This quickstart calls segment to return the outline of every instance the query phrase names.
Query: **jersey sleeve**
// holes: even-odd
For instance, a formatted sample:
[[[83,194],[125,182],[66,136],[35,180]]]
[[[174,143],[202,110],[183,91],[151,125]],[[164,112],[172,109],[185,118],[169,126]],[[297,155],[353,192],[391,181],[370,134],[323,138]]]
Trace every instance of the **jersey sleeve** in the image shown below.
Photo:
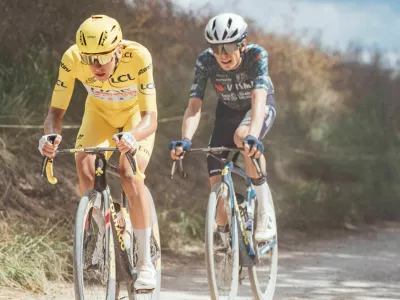
[[[265,89],[268,94],[274,94],[274,88],[270,77],[268,71],[268,54],[266,50],[260,47],[257,47],[253,49],[254,51],[253,55],[254,57],[254,63],[252,69],[255,73],[254,78],[254,89]]]
[[[156,91],[153,76],[152,58],[150,52],[144,47],[137,55],[135,59],[138,64],[138,82],[139,88],[138,99],[139,107],[140,111],[150,111],[157,112]]]
[[[195,64],[194,73],[194,80],[190,90],[190,98],[199,98],[203,100],[206,88],[207,83],[209,76],[209,72],[207,68],[206,59],[206,52],[203,52],[197,59]]]
[[[75,79],[74,60],[73,55],[71,49],[68,49],[64,54],[61,60],[58,78],[53,91],[51,102],[51,106],[62,109],[67,109],[69,105],[72,95],[74,89]]]

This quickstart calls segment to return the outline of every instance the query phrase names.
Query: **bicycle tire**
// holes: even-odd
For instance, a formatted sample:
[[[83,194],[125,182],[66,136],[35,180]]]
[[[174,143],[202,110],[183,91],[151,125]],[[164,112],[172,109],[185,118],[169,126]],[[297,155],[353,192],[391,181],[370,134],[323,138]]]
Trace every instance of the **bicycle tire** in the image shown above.
[[[106,253],[103,253],[104,257],[108,257],[108,260],[104,259],[104,269],[106,273],[105,297],[100,297],[95,294],[90,296],[85,294],[85,281],[84,277],[85,267],[85,252],[87,247],[87,243],[85,243],[85,227],[93,220],[92,213],[93,208],[92,203],[98,192],[94,190],[89,190],[80,200],[76,214],[73,247],[73,272],[75,295],[75,299],[98,299],[115,300],[116,294],[116,285],[115,276],[116,272],[115,267],[115,262],[114,247],[112,239],[110,239],[110,230],[106,228],[104,233],[105,237],[105,245]],[[104,200],[100,211],[104,214],[105,209],[109,202],[108,196],[104,192],[102,196]],[[91,237],[88,234],[86,237]]]
[[[153,198],[150,191],[146,185],[146,188],[149,194],[151,200],[152,210],[152,238],[153,250],[151,255],[154,257],[157,255],[157,258],[153,262],[155,265],[156,270],[157,274],[157,281],[156,288],[153,294],[153,300],[158,300],[160,299],[161,289],[161,261],[162,263],[161,254],[161,242],[159,228],[158,219],[154,202]]]
[[[257,265],[248,268],[249,277],[251,285],[253,297],[256,300],[272,300],[275,292],[277,276],[278,262],[278,237],[277,233],[275,239],[275,244],[273,245],[268,253],[270,258],[270,268],[268,273],[266,277],[267,277],[266,288],[261,288],[257,273]],[[273,204],[273,200],[271,204],[275,213],[274,205]],[[275,221],[275,229],[276,227],[276,215],[274,219]],[[271,197],[272,200],[272,194]]]
[[[217,199],[224,198],[229,204],[230,198],[226,199],[221,193],[221,183],[217,183],[212,189],[209,198],[206,217],[205,240],[205,255],[207,274],[207,278],[211,299],[216,300],[221,299],[218,289],[218,284],[215,272],[214,261],[215,252],[214,249],[214,240],[216,224],[215,219],[217,207]],[[237,294],[239,281],[239,256],[238,235],[237,222],[235,218],[235,221],[231,222],[231,250],[233,254],[231,280],[229,291],[226,299],[235,299]]]

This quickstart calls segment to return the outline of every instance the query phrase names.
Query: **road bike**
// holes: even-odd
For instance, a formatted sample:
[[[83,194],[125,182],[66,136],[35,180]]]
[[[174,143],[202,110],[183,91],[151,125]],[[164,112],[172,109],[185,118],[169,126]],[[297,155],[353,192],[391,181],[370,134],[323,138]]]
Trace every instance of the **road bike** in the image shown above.
[[[76,153],[89,153],[95,155],[95,179],[94,188],[87,191],[84,196],[80,199],[76,214],[73,249],[73,271],[75,298],[80,300],[87,299],[93,300],[98,299],[107,300],[122,299],[120,293],[122,285],[126,286],[128,300],[160,299],[161,281],[161,254],[160,239],[157,216],[151,192],[146,188],[150,196],[152,209],[152,221],[151,250],[152,260],[157,272],[157,287],[153,290],[134,290],[134,283],[137,277],[136,268],[138,249],[129,216],[129,203],[125,194],[121,188],[121,201],[113,201],[106,179],[106,173],[119,176],[118,168],[108,163],[105,157],[105,151],[118,152],[116,147],[93,147],[91,148],[57,149],[55,154]],[[46,176],[50,183],[56,184],[58,180],[53,176],[53,159],[44,157],[41,169],[42,177]],[[139,170],[134,155],[127,153],[126,155],[134,173],[139,178],[144,179],[144,175]],[[53,142],[56,136],[50,136],[49,141]]]
[[[275,291],[278,262],[278,240],[276,234],[272,240],[259,243],[254,238],[254,233],[256,226],[257,198],[250,179],[243,168],[239,166],[237,162],[242,148],[216,147],[188,149],[185,153],[203,153],[212,156],[222,162],[221,180],[214,185],[209,196],[206,218],[205,239],[205,250],[207,277],[211,299],[236,299],[239,285],[247,278],[242,269],[247,267],[248,276],[251,286],[253,298],[257,300],[268,300],[272,299]],[[224,233],[218,229],[216,220],[219,204],[224,209],[228,217],[228,230]],[[234,181],[231,174],[236,175],[244,180],[246,189],[243,194],[235,192]],[[188,177],[183,168],[182,160],[172,162],[171,178],[177,170],[183,179]],[[259,175],[265,175],[262,171],[258,160],[253,158],[253,162]],[[226,151],[232,154],[223,160],[215,155]]]

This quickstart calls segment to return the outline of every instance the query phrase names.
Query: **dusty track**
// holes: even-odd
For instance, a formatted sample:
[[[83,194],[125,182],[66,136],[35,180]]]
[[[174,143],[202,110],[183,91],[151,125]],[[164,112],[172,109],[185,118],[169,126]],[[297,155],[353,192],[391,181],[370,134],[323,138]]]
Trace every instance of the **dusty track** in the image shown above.
[[[370,228],[362,233],[328,233],[318,237],[310,237],[295,235],[282,235],[279,259],[279,275],[275,299],[365,300],[391,300],[400,299],[400,224],[388,224],[391,226],[381,226],[377,228]],[[205,274],[204,255],[200,254],[183,256],[179,254],[174,256],[166,252],[164,256],[162,300],[192,300],[209,299]],[[0,299],[73,299],[72,284],[52,284],[47,295],[37,296],[24,294],[12,291],[1,291]],[[251,299],[247,280],[240,290],[240,299]]]

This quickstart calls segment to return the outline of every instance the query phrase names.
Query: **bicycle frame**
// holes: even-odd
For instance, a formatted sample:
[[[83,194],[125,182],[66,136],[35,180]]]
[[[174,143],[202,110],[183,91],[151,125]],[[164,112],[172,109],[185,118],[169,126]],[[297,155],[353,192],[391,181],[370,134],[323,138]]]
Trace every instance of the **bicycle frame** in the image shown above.
[[[255,253],[252,240],[248,239],[245,229],[245,224],[243,223],[237,202],[234,186],[231,174],[233,172],[248,179],[244,170],[236,165],[232,162],[227,163],[222,170],[221,175],[221,183],[227,185],[228,187],[230,203],[230,207],[232,208],[232,222],[238,221],[239,225],[239,229],[241,232],[243,237],[243,241],[245,245],[247,253],[251,256],[255,256]]]
[[[271,249],[276,243],[275,237],[271,242],[263,244],[259,247],[257,243],[254,248],[253,241],[248,239],[243,222],[240,216],[240,213],[235,194],[234,186],[231,174],[234,173],[245,179],[247,187],[251,187],[247,194],[247,200],[251,206],[255,193],[250,179],[247,175],[245,170],[237,165],[236,162],[238,155],[235,154],[232,160],[228,161],[215,156],[214,154],[225,151],[238,151],[243,150],[243,148],[229,147],[211,147],[207,148],[198,148],[190,149],[186,152],[201,152],[212,156],[221,162],[223,166],[221,173],[221,183],[228,187],[230,206],[232,210],[232,222],[238,221],[239,227],[243,237],[243,241],[246,251],[250,258],[250,263],[254,265],[254,258],[256,260]],[[183,170],[182,160],[174,161],[171,171],[171,178],[173,178],[175,172],[178,168],[180,176],[187,179],[188,175]],[[251,158],[253,163],[259,176],[263,176],[264,175],[259,164],[255,158]]]
[[[117,282],[125,282],[132,281],[132,275],[136,272],[129,262],[129,261],[122,235],[118,226],[117,214],[119,210],[116,207],[113,201],[107,185],[106,172],[119,177],[118,168],[108,163],[105,157],[104,151],[118,151],[118,149],[114,147],[94,147],[92,148],[62,149],[56,151],[57,154],[76,153],[81,153],[83,152],[92,154],[96,156],[95,161],[95,173],[94,188],[92,189],[101,194],[101,202],[104,207],[105,233],[106,231],[105,239],[106,249],[108,249],[110,241],[109,240],[109,230],[112,230],[112,232],[118,242],[114,243],[115,252],[116,254],[115,261],[117,268]],[[53,174],[53,160],[46,157],[43,160],[41,170],[41,176],[44,177],[45,173],[47,178],[50,183],[54,184],[58,182],[57,178]],[[136,161],[132,155],[128,153],[127,157],[130,164],[135,175],[141,178],[145,176],[140,173]],[[127,207],[127,200],[123,189],[121,192],[121,201],[122,207]],[[105,251],[105,260],[109,261],[109,252]],[[112,170],[107,170],[108,165]],[[130,266],[128,271],[125,266]],[[86,225],[90,227],[90,222]],[[86,230],[91,229],[87,226]],[[113,222],[111,227],[111,221]]]

